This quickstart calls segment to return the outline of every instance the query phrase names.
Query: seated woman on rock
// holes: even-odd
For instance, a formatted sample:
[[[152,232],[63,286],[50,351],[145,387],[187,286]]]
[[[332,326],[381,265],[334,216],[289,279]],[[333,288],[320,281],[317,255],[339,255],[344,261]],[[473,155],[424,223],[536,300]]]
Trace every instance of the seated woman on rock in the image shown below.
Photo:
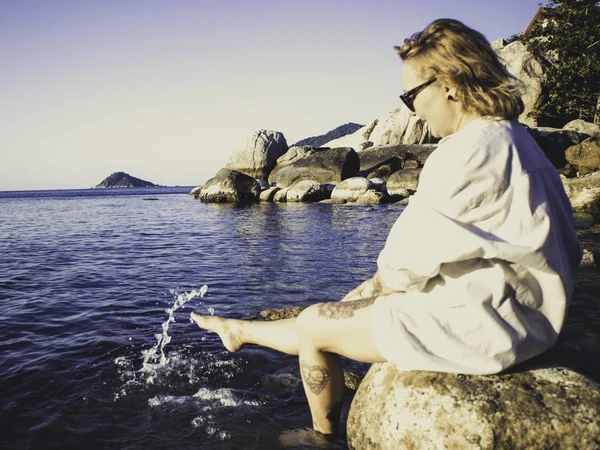
[[[495,374],[543,352],[556,343],[573,289],[576,268],[581,258],[580,244],[575,234],[571,207],[558,174],[535,142],[517,120],[524,108],[520,93],[521,82],[509,74],[483,35],[455,20],[443,19],[435,21],[395,49],[404,62],[402,76],[406,93],[400,97],[411,111],[428,123],[434,136],[442,138],[422,169],[418,190],[393,226],[378,260],[378,272],[339,301],[310,305],[296,318],[270,322],[238,320],[191,314],[198,327],[218,333],[226,348],[233,353],[247,344],[257,344],[298,356],[301,375],[316,432],[328,435],[337,433],[344,380],[338,354],[365,363],[394,362],[400,370],[421,370],[476,374]]]

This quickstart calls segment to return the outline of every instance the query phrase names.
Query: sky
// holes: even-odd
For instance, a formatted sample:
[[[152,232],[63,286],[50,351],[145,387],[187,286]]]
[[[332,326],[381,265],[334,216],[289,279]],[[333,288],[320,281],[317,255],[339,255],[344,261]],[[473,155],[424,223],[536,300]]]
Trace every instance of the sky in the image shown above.
[[[437,18],[455,18],[482,32],[491,41],[522,32],[535,14],[540,0],[211,0],[0,0],[0,190],[67,189],[93,187],[113,172],[122,171],[160,185],[199,186],[212,177],[257,129],[281,131],[290,145],[306,137],[320,135],[347,122],[368,123],[400,106],[402,63],[392,48]]]

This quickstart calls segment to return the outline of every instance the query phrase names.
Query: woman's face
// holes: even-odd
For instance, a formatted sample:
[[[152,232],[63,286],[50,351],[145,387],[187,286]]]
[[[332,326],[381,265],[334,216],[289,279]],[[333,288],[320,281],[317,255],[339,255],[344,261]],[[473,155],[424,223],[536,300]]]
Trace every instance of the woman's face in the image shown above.
[[[413,99],[414,114],[428,122],[431,132],[434,137],[442,138],[451,134],[457,130],[456,122],[459,120],[460,106],[457,101],[449,101],[448,97],[450,94],[448,89],[436,81],[422,89]],[[419,72],[419,65],[412,60],[404,61],[402,76],[405,93],[427,81],[430,79],[422,76]]]

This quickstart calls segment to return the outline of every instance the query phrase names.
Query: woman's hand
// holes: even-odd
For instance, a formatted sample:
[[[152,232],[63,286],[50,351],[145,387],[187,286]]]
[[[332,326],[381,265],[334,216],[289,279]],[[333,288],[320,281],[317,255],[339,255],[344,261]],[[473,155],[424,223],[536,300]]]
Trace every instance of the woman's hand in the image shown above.
[[[375,293],[374,284],[374,279],[372,278],[367,280],[351,291],[341,300],[342,302],[349,301],[362,300],[360,299],[370,298],[374,297],[374,291]]]

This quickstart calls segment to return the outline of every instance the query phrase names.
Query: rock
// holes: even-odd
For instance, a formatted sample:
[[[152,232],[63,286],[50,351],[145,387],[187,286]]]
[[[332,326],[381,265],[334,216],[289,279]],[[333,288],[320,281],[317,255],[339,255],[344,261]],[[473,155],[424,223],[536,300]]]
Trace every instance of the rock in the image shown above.
[[[574,213],[588,213],[600,219],[600,172],[584,176],[586,177],[562,179],[565,190],[571,202]]]
[[[565,153],[566,160],[572,165],[576,167],[580,176],[596,171],[600,168],[600,138],[588,138],[580,144],[569,147]]]
[[[259,196],[259,200],[262,202],[273,202],[276,194],[281,188],[276,187],[272,187],[262,191]]]
[[[348,447],[354,449],[491,449],[599,448],[600,444],[600,421],[598,413],[600,402],[600,386],[576,372],[558,367],[539,368],[534,366],[524,366],[514,372],[490,376],[470,376],[446,373],[418,371],[400,371],[391,363],[373,365],[363,380],[353,399],[347,422]]]
[[[595,225],[596,221],[593,215],[586,213],[573,213],[576,228],[584,229],[588,229]]]
[[[600,138],[600,125],[589,122],[584,121],[580,119],[576,119],[566,124],[563,128],[563,130],[573,130],[591,137]]]
[[[262,179],[257,179],[256,181],[258,182],[261,189],[263,191],[270,188],[271,187],[267,181]]]
[[[519,41],[515,41],[511,43],[503,46],[496,44],[497,49],[496,52],[505,63],[508,70],[525,84],[525,92],[522,98],[525,106],[524,111],[518,119],[529,126],[537,126],[537,120],[535,117],[530,115],[534,109],[540,105],[543,99],[542,94],[542,90],[545,80],[545,72],[541,61],[531,52],[530,52],[525,44]]]
[[[379,178],[387,180],[391,174],[401,169],[406,168],[407,165],[413,168],[421,167],[437,146],[428,144],[426,145],[390,145],[373,147],[362,151],[359,154],[361,164],[359,174],[368,178]]]
[[[325,199],[329,197],[329,192],[325,186],[318,182],[313,180],[301,180],[291,185],[288,189],[286,199],[287,202],[317,202]]]
[[[189,192],[189,196],[190,195],[196,198],[199,198],[200,193],[202,188],[202,186],[198,186],[200,187],[196,187]]]
[[[258,200],[261,189],[259,183],[253,178],[240,172],[230,170],[223,168],[212,178],[203,185],[200,194],[200,200],[207,203],[211,202],[220,203],[230,202],[237,203],[253,202]]]
[[[585,140],[589,136],[572,130],[566,130],[547,127],[541,127],[537,128],[530,128],[527,130],[544,152],[547,157],[557,169],[562,169],[567,165],[567,161],[565,157],[565,152],[568,147],[579,144]]]
[[[365,148],[363,144],[370,142],[369,146],[391,145],[404,144],[422,144],[434,141],[427,124],[416,116],[413,115],[404,104],[401,108],[393,110],[352,134],[326,143],[324,146],[331,147],[351,147],[356,149]]]
[[[598,267],[600,262],[600,260],[597,255],[592,252],[592,251],[588,249],[584,249],[582,259],[580,264],[580,268],[591,268]]]
[[[306,138],[293,145],[298,146],[304,146],[308,145],[314,147],[321,147],[326,143],[333,140],[353,133],[359,129],[360,129],[364,126],[362,125],[350,122],[340,126],[330,131],[323,135]]]
[[[132,176],[124,172],[115,172],[103,180],[102,182],[95,186],[95,188],[129,188],[152,187],[158,186],[152,183]]]
[[[274,308],[261,311],[259,314],[262,319],[269,321],[274,320],[278,320],[297,317],[304,308],[305,307],[287,307],[285,308]]]
[[[390,197],[385,193],[371,189],[368,190],[357,198],[356,201],[357,204],[381,204],[390,202]]]
[[[277,159],[277,165],[281,166],[285,166],[293,163],[300,159],[306,158],[317,151],[314,147],[308,146],[295,146],[290,148],[287,152]]]
[[[277,165],[273,170],[268,179],[270,183],[275,183],[280,187],[290,187],[294,182],[302,180],[313,180],[323,184],[334,182],[338,182],[357,175],[360,165],[360,161],[357,153],[351,148],[333,148],[312,153],[302,158],[297,159],[290,163],[285,165]]]
[[[273,202],[286,202],[287,200],[287,193],[289,189],[289,187],[285,187],[287,188],[278,188],[278,191],[274,194],[273,198]]]
[[[393,196],[394,195],[405,197],[407,193],[412,194],[417,190],[419,178],[422,169],[407,169],[405,170],[401,170],[396,172],[389,177],[386,184],[388,194]]]
[[[271,171],[275,166],[278,158],[288,150],[288,145],[282,133],[275,131],[261,129],[257,131],[245,142],[244,146],[233,153],[226,164],[226,168],[231,170],[240,172],[253,178],[266,179]]]
[[[341,182],[335,187],[331,193],[331,199],[338,202],[339,200],[351,202],[355,202],[359,197],[370,189],[373,189],[373,185],[367,178],[359,177],[352,177]]]

